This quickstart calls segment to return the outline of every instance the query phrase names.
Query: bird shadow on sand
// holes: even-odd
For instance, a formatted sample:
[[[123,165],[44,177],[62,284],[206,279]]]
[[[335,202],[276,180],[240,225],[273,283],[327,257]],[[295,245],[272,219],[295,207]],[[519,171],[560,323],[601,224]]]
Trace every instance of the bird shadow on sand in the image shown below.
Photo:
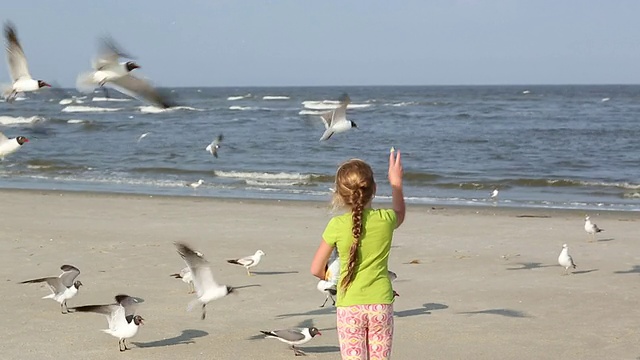
[[[316,346],[314,347],[309,347],[299,348],[302,350],[306,353],[324,353],[339,352],[340,350],[339,346]]]
[[[331,306],[324,306],[326,307],[316,309],[301,313],[292,313],[282,314],[276,315],[276,318],[279,319],[290,317],[299,316],[307,316],[324,315],[328,314],[335,313],[335,307]]]
[[[543,263],[533,262],[518,262],[520,263],[516,263],[516,265],[520,265],[522,267],[515,267],[507,268],[507,270],[529,270],[541,268],[557,266],[558,265],[541,264]]]
[[[443,310],[449,308],[448,305],[436,303],[426,303],[422,305],[424,306],[418,308],[399,311],[395,311],[394,314],[395,317],[406,317],[422,315],[430,315],[432,310]]]
[[[600,270],[598,269],[588,269],[590,270],[585,270],[575,271],[571,272],[571,274],[576,275],[584,274],[594,272]]]
[[[296,274],[300,272],[298,271],[252,271],[252,274],[257,275],[275,275],[292,274]]]
[[[532,317],[521,311],[509,309],[488,309],[486,310],[473,311],[465,312],[460,312],[459,314],[469,315],[469,316],[473,315],[484,314],[496,315],[515,318],[528,318]]]
[[[597,242],[608,242],[613,241],[616,239],[614,238],[607,238],[603,239],[599,239],[595,241]]]
[[[237,286],[233,286],[233,289],[240,289],[252,287],[261,287],[261,285],[259,284],[251,284],[247,285],[243,285]]]
[[[632,269],[624,271],[616,271],[613,273],[618,274],[631,274],[633,273],[640,274],[640,265],[634,265],[632,268]]]
[[[139,348],[160,347],[178,345],[190,344],[194,343],[193,339],[206,336],[210,333],[200,330],[188,329],[182,331],[182,334],[171,338],[143,343],[144,342],[132,342],[132,344]]]

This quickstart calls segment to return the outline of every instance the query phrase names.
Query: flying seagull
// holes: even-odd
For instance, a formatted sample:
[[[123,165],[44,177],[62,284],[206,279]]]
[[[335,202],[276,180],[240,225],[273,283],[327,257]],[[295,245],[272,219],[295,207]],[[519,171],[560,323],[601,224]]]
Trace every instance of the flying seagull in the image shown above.
[[[584,228],[586,232],[592,236],[592,241],[595,241],[595,234],[604,231],[604,229],[599,228],[596,224],[591,222],[589,215],[585,216],[585,221]]]
[[[53,293],[42,298],[43,299],[52,299],[60,303],[61,311],[64,314],[68,313],[68,308],[66,302],[67,300],[72,298],[77,294],[79,287],[83,285],[82,282],[75,280],[80,273],[79,269],[71,265],[62,265],[60,269],[64,272],[57,277],[47,277],[23,281],[19,284],[41,283],[46,282],[52,292]]]
[[[219,134],[205,149],[205,150],[211,153],[214,157],[218,158],[218,156],[217,152],[223,139],[224,139],[223,134]]]
[[[576,268],[576,264],[574,262],[572,258],[568,253],[568,245],[563,243],[563,247],[561,252],[558,258],[558,262],[561,266],[565,268],[565,275],[568,274],[568,270],[571,266],[574,270]]]
[[[119,339],[119,350],[122,352],[129,349],[126,345],[126,340],[136,335],[140,325],[143,325],[144,318],[139,315],[135,315],[135,310],[138,304],[143,302],[143,299],[121,294],[115,296],[116,303],[112,304],[98,305],[89,305],[71,308],[77,312],[90,312],[99,313],[105,315],[108,321],[109,329],[101,330]]]
[[[243,266],[247,271],[247,273],[250,277],[252,275],[249,269],[258,265],[261,259],[266,254],[261,250],[257,250],[254,255],[244,257],[242,258],[227,260],[228,264],[229,263]]]
[[[10,88],[7,88],[4,94],[7,102],[12,102],[17,97],[18,93],[30,92],[35,91],[43,87],[51,87],[51,85],[41,80],[35,80],[30,76],[26,57],[17,37],[15,27],[11,22],[6,22],[4,28],[5,37],[7,42],[6,47],[7,61],[12,84]]]
[[[295,328],[271,331],[261,331],[261,333],[265,334],[267,338],[274,338],[279,340],[290,345],[290,349],[294,351],[295,356],[306,355],[302,350],[296,348],[295,346],[304,344],[311,340],[315,335],[321,335],[320,331],[315,327],[310,327],[308,328]]]
[[[173,105],[166,97],[162,95],[148,82],[132,75],[131,72],[141,67],[134,61],[119,62],[119,57],[132,58],[120,51],[111,39],[102,39],[98,56],[92,63],[93,71],[82,73],[77,77],[76,86],[79,92],[90,93],[98,86],[102,88],[107,85],[127,95],[149,103],[157,107],[165,109]]]
[[[0,159],[4,160],[5,156],[9,155],[13,153],[19,149],[24,143],[29,142],[28,138],[23,136],[19,136],[15,138],[9,138],[0,131]]]
[[[175,243],[178,252],[181,256],[190,270],[193,278],[193,282],[196,292],[197,298],[189,303],[186,311],[191,311],[195,305],[201,304],[202,308],[202,314],[201,319],[204,320],[206,316],[206,306],[209,302],[223,297],[235,291],[232,287],[224,285],[219,285],[214,279],[211,269],[207,260],[202,256],[188,246],[182,243]]]
[[[333,134],[344,132],[352,128],[357,128],[356,123],[346,119],[346,109],[351,100],[345,92],[340,99],[340,105],[335,109],[320,116],[323,121],[325,126],[325,131],[320,139],[320,141],[328,140]]]

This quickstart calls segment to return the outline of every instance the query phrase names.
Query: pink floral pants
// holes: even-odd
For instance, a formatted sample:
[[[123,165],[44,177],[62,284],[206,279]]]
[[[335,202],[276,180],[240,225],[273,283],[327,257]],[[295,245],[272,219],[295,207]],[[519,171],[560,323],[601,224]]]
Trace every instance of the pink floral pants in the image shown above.
[[[371,304],[369,305],[357,305],[337,308],[337,329],[339,337],[340,348],[342,360],[385,360],[390,359],[393,335],[393,304]]]

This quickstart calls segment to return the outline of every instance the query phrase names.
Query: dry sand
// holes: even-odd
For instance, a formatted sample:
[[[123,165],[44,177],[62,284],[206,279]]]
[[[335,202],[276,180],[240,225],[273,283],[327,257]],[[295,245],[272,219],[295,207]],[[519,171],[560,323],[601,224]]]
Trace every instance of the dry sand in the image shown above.
[[[309,273],[310,262],[330,213],[324,203],[225,200],[190,197],[181,198],[30,191],[0,191],[3,201],[0,240],[3,250],[0,256],[4,277],[0,287],[2,329],[0,352],[2,359],[288,359],[294,356],[285,343],[260,337],[258,331],[315,324],[323,334],[302,347],[311,359],[340,359],[333,307],[319,308],[324,298],[315,288],[316,280]],[[393,356],[399,359],[634,359],[640,356],[638,301],[640,294],[640,221],[637,213],[590,212],[592,220],[607,230],[592,243],[583,229],[584,212],[491,208],[433,208],[409,207],[405,224],[396,232],[389,266],[398,276]],[[100,331],[108,326],[104,317],[97,314],[61,314],[55,301],[39,299],[49,293],[42,285],[18,285],[21,280],[59,274],[59,267],[66,263],[80,267],[83,286],[68,306],[111,302],[115,294],[124,293],[146,299],[138,311],[147,321],[133,340],[132,350],[119,354],[116,339]],[[207,320],[200,320],[198,311],[186,312],[186,306],[192,298],[185,283],[168,276],[185,266],[171,243],[184,240],[206,255],[219,282],[234,286],[258,285],[239,289],[237,294],[209,304]],[[267,254],[251,278],[241,267],[228,264],[224,260],[250,254],[260,248]],[[556,260],[563,243],[567,243],[579,268],[566,277]]]

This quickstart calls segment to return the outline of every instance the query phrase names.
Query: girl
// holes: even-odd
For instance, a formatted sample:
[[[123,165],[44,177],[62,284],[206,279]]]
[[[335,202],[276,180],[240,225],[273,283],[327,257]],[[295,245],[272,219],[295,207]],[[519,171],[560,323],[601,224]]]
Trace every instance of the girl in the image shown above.
[[[376,185],[371,167],[362,160],[354,159],[347,161],[338,168],[335,182],[336,187],[333,199],[333,205],[348,208],[350,212],[332,218],[326,227],[311,266],[311,273],[318,278],[324,279],[327,261],[333,249],[337,248],[341,260],[340,279],[337,296],[337,324],[342,360],[390,359],[393,331],[393,304],[394,295],[388,275],[388,259],[394,229],[401,225],[405,216],[405,206],[402,188],[402,168],[400,152],[391,150],[389,160],[388,178],[392,189],[392,199],[393,209],[371,209],[371,203],[376,191]]]

